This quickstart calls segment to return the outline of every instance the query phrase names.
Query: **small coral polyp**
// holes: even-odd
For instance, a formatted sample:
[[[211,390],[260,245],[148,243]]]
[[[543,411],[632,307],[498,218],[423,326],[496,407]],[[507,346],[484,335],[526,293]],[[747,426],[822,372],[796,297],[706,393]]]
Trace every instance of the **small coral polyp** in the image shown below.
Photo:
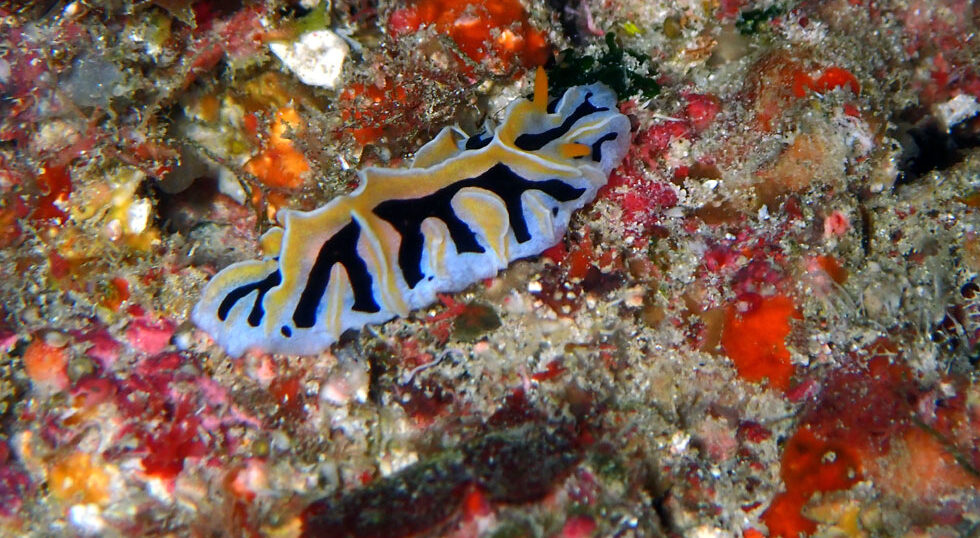
[[[469,137],[459,129],[448,127],[417,152],[412,167],[403,170],[368,168],[362,171],[360,188],[311,212],[284,210],[279,213],[283,228],[273,228],[263,238],[266,258],[234,264],[213,277],[193,313],[194,321],[235,357],[249,349],[298,354],[315,354],[335,342],[343,331],[382,322],[435,302],[437,293],[458,291],[505,268],[512,260],[537,255],[560,240],[573,212],[593,200],[630,146],[630,120],[618,111],[616,95],[602,84],[574,87],[549,104],[544,70],[539,69],[533,100],[518,99],[507,109],[501,126]]]

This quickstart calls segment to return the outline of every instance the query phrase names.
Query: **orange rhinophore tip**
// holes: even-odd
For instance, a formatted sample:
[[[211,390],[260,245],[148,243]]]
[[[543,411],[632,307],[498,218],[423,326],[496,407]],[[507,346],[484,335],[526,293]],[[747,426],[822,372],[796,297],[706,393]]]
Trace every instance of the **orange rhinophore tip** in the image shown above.
[[[536,72],[535,86],[534,90],[533,103],[542,113],[546,112],[548,100],[548,82],[546,73],[543,67],[539,66]]]
[[[591,149],[588,145],[577,143],[566,143],[559,146],[559,151],[562,157],[569,158],[584,156],[591,154]]]

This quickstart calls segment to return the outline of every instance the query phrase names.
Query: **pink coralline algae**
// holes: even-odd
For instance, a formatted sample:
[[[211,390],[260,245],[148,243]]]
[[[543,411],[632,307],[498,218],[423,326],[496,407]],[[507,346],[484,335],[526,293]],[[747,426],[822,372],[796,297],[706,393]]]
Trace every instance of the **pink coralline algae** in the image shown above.
[[[171,322],[164,320],[155,321],[145,318],[137,319],[130,323],[126,330],[126,336],[129,343],[133,348],[142,353],[153,355],[163,351],[168,345],[173,334],[174,328]]]
[[[13,517],[17,515],[23,504],[23,500],[29,492],[32,485],[29,477],[11,458],[10,449],[6,441],[0,440],[0,516],[7,517]]]

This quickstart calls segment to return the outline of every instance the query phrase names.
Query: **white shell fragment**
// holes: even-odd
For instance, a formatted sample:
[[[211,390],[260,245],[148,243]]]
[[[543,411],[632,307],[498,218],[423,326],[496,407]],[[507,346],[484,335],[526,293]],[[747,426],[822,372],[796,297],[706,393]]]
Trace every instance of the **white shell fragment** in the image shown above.
[[[328,29],[321,29],[305,33],[293,42],[280,42],[270,43],[270,49],[304,84],[332,89],[336,87],[341,74],[342,65],[349,51],[347,43],[336,34]]]
[[[966,94],[961,94],[945,102],[935,106],[936,114],[942,125],[947,131],[952,127],[961,122],[977,114],[980,110],[980,105],[974,97]]]

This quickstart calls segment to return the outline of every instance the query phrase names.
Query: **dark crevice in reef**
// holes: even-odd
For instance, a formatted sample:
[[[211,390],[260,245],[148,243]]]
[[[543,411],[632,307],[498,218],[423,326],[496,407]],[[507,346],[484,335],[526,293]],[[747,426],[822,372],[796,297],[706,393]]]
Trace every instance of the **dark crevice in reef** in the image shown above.
[[[900,173],[895,185],[899,186],[913,183],[930,172],[947,170],[957,164],[965,157],[966,150],[980,146],[980,116],[975,116],[957,123],[947,130],[934,116],[912,109],[902,114],[899,120],[899,129],[895,136],[902,148],[899,166]]]
[[[394,474],[352,491],[314,501],[303,512],[303,537],[392,537],[413,535],[451,524],[451,516],[459,510],[466,492],[472,488],[479,488],[490,502],[519,503],[536,501],[546,496],[580,459],[581,455],[572,432],[565,428],[528,423],[517,426],[492,430],[464,443],[459,447],[411,465]]]
[[[557,14],[562,30],[563,35],[571,41],[573,45],[580,46],[585,43],[585,39],[582,30],[584,23],[581,19],[581,4],[583,0],[548,0],[549,7]]]
[[[205,222],[214,200],[219,195],[217,178],[202,176],[197,178],[185,189],[179,192],[172,193],[160,188],[155,180],[153,186],[156,209],[155,214],[162,225],[160,229],[166,233],[177,233],[187,236],[197,226]]]

